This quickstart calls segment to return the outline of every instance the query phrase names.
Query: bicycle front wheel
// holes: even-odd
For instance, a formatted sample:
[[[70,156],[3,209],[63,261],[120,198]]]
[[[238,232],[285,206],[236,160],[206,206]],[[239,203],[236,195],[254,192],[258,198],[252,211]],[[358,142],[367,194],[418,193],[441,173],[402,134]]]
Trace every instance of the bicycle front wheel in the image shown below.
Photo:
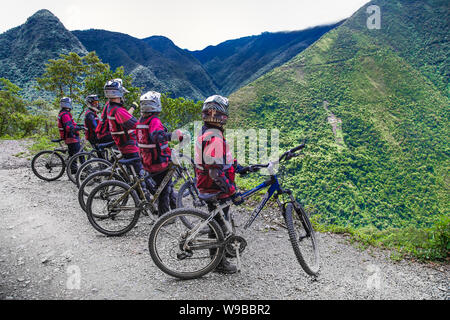
[[[84,163],[78,170],[76,176],[76,183],[78,188],[79,188],[85,179],[90,175],[95,172],[103,171],[106,170],[111,167],[111,163],[108,161],[103,159],[97,158],[93,158]]]
[[[195,279],[203,276],[216,268],[223,256],[224,252],[224,235],[218,223],[213,220],[208,223],[209,214],[198,210],[180,209],[176,209],[164,215],[157,221],[153,227],[149,237],[149,250],[151,257],[154,262],[163,272],[174,277],[185,280],[190,279]],[[194,227],[190,229],[182,222],[183,218],[192,222]],[[196,231],[208,228],[210,232],[198,232]]]
[[[89,195],[95,187],[102,183],[106,181],[113,180],[123,181],[123,178],[117,173],[106,170],[106,171],[95,172],[90,175],[84,180],[79,189],[78,194],[78,200],[81,208],[86,212],[86,207],[87,199]]]
[[[318,244],[315,232],[308,216],[302,207],[298,203],[298,209],[294,207],[292,203],[288,203],[285,210],[285,220],[288,231],[290,241],[292,245],[296,258],[306,273],[312,276],[317,276],[320,268]]]
[[[72,156],[67,163],[66,169],[66,173],[70,181],[76,184],[76,174],[81,165],[92,158],[92,153],[86,152],[81,152]]]
[[[42,151],[36,155],[32,160],[31,165],[33,173],[39,178],[46,181],[54,181],[60,178],[64,174],[65,166],[65,161],[63,157],[58,153],[54,151]]]
[[[141,211],[139,198],[137,194],[134,190],[130,190],[130,185],[120,181],[111,180],[102,183],[94,188],[88,197],[86,205],[86,211],[88,219],[92,226],[98,231],[108,236],[120,236],[125,234],[131,230],[136,224],[139,218]]]

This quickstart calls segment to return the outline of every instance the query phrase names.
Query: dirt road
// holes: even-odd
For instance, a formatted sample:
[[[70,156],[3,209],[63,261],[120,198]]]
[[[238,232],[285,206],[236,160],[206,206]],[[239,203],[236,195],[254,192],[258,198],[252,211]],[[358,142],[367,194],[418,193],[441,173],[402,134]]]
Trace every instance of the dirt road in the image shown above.
[[[196,299],[267,299],[282,300],[331,299],[448,299],[450,268],[446,265],[436,267],[409,261],[395,262],[389,259],[389,252],[373,249],[362,251],[349,243],[345,237],[331,234],[320,234],[322,269],[317,281],[307,277],[296,261],[285,230],[265,230],[265,221],[261,220],[244,236],[249,243],[243,257],[243,269],[240,274],[226,275],[212,273],[199,280],[179,281],[164,274],[154,265],[148,253],[147,242],[151,227],[147,217],[142,217],[135,229],[123,238],[108,238],[96,232],[90,225],[84,213],[79,207],[76,196],[77,188],[65,177],[51,183],[40,181],[32,172],[27,159],[13,156],[25,150],[24,141],[0,141],[0,299],[162,299],[167,300]],[[249,213],[243,210],[238,213],[244,217]]]

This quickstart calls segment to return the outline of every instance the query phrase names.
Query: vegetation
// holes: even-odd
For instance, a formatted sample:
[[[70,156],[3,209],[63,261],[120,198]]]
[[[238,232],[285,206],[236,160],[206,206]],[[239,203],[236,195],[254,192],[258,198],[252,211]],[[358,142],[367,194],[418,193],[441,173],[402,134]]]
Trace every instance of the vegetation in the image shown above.
[[[49,108],[43,101],[36,101],[30,104],[41,107],[42,112],[37,113],[33,107],[31,110],[26,109],[27,103],[20,95],[21,89],[6,79],[0,77],[0,137],[12,137],[23,138],[31,135],[41,129],[49,133],[49,127],[47,119]]]
[[[65,96],[72,98],[75,104],[79,104],[78,108],[75,108],[79,111],[78,121],[86,107],[84,100],[87,95],[92,94],[96,94],[101,98],[102,102],[106,102],[104,95],[103,88],[106,82],[111,79],[122,78],[124,85],[130,93],[126,95],[126,106],[131,108],[131,104],[139,100],[140,88],[132,86],[132,77],[124,74],[124,69],[120,67],[113,72],[108,65],[101,62],[95,52],[91,52],[81,58],[77,53],[72,52],[68,54],[61,54],[59,59],[50,59],[46,66],[46,70],[42,77],[37,79],[38,86],[36,88],[42,91],[47,91],[51,93],[55,96],[55,106],[58,107],[60,99]]]
[[[414,53],[414,47],[425,48],[422,44],[430,41],[443,41],[441,17],[431,15],[442,10],[445,2],[429,0],[422,11],[416,10],[411,24],[411,9],[398,10],[397,7],[408,8],[406,1],[374,1],[382,10],[384,23],[381,30],[367,30],[366,25],[367,16],[364,7],[340,27],[331,31],[312,46],[286,64],[274,70],[232,95],[231,100],[233,125],[237,127],[276,128],[281,131],[281,148],[286,150],[298,144],[304,139],[308,140],[305,156],[288,164],[284,181],[314,214],[314,221],[323,228],[333,230],[349,230],[358,239],[386,246],[395,246],[422,258],[443,259],[448,255],[449,201],[448,177],[449,167],[449,97],[439,84],[440,74],[448,74],[449,60],[439,60],[439,73],[428,72],[434,69],[425,65],[436,60],[422,59],[430,53]],[[425,32],[409,32],[415,37],[407,39],[387,23],[402,21],[411,30],[425,29]],[[328,121],[329,111],[342,121],[341,137],[335,136]],[[329,102],[328,111],[324,106],[324,101]],[[339,143],[339,138],[343,138],[343,144]]]

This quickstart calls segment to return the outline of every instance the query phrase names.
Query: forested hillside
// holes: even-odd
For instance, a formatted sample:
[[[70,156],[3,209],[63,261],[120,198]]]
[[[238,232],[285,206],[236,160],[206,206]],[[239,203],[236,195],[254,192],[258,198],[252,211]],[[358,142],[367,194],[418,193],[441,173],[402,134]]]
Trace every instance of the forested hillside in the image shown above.
[[[0,77],[6,78],[23,89],[22,94],[28,98],[35,98],[39,95],[33,88],[36,84],[35,78],[41,76],[44,71],[46,62],[50,59],[58,58],[61,53],[66,54],[70,52],[74,52],[81,55],[87,54],[87,51],[77,38],[63,26],[61,22],[49,10],[40,10],[28,19],[25,24],[12,29],[0,35]]]
[[[170,92],[177,97],[186,97],[200,99],[217,90],[212,80],[200,63],[189,54],[175,46],[169,39],[162,37],[153,37],[142,40],[120,33],[101,30],[72,31],[89,51],[95,51],[101,59],[113,68],[124,66],[126,72],[133,76],[134,84],[147,90],[157,90],[163,92]]]
[[[308,144],[304,158],[290,163],[284,180],[316,215],[316,220],[327,225],[360,228],[424,230],[435,225],[443,226],[448,238],[449,230],[449,114],[448,79],[449,70],[448,47],[448,20],[443,18],[448,11],[448,1],[424,1],[376,0],[363,7],[341,26],[329,32],[316,43],[290,61],[233,94],[231,98],[233,126],[276,128],[281,129],[282,145],[285,149],[295,146],[306,137]],[[367,6],[375,4],[381,8],[382,20],[381,30],[367,28]]]

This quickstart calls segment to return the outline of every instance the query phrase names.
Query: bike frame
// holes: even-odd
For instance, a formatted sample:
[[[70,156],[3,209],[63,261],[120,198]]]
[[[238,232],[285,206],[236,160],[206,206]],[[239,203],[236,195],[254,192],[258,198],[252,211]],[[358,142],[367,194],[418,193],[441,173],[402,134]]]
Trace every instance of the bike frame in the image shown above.
[[[133,185],[118,199],[114,201],[111,205],[111,207],[116,207],[119,203],[125,199],[130,195],[133,190],[137,190],[141,200],[140,208],[134,208],[128,207],[126,208],[118,207],[122,210],[133,210],[142,209],[146,205],[151,205],[150,209],[152,213],[156,211],[156,202],[160,195],[171,179],[176,171],[180,169],[181,167],[172,163],[170,163],[165,176],[159,187],[153,196],[153,198],[150,202],[146,200],[144,192],[141,185],[143,183],[145,183],[146,176],[141,178],[136,178]]]
[[[279,195],[286,194],[290,196],[290,201],[295,205],[295,200],[290,190],[283,190],[281,187],[277,176],[274,172],[274,167],[275,163],[270,163],[268,167],[270,175],[270,178],[258,186],[240,195],[244,199],[248,199],[255,195],[258,191],[269,188],[266,194],[251,215],[248,221],[244,227],[244,230],[248,229],[256,219],[264,208],[272,196],[275,196],[277,203],[282,211],[284,213],[284,205],[279,199]],[[228,233],[224,237],[230,234],[234,234],[234,228],[232,216],[232,212],[227,219],[223,210],[228,207],[234,204],[232,200],[227,200],[223,203],[218,205],[216,209],[210,212],[210,217],[202,223],[198,225],[191,230],[192,233],[188,236],[185,242],[185,246],[193,239],[195,238],[200,231],[205,228],[218,214],[225,225]],[[213,248],[219,247],[223,244],[215,244],[210,247]]]

